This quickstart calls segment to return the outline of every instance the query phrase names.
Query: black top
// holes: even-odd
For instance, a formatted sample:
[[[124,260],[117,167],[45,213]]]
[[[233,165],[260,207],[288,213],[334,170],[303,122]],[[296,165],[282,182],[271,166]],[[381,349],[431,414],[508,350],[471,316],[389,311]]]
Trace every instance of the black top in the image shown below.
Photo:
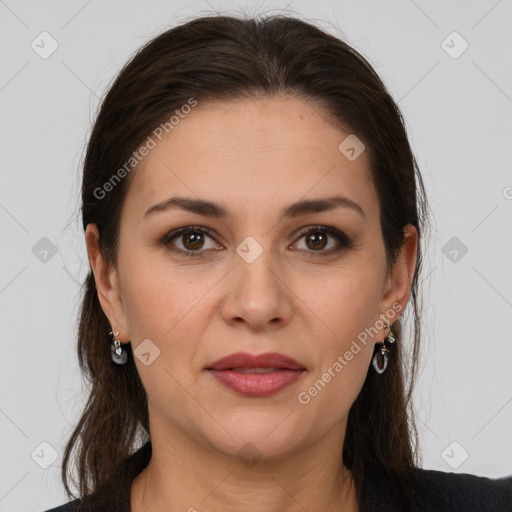
[[[466,474],[449,473],[438,471],[415,468],[410,482],[417,512],[512,512],[512,475],[496,479]],[[76,499],[46,512],[130,512],[130,500],[131,484],[134,479],[148,464],[151,457],[151,442],[149,441],[132,455],[119,467],[114,484],[109,484],[80,500]],[[369,466],[365,471],[362,493],[363,501],[361,512],[397,512],[402,510],[412,512],[410,507],[406,509],[400,504],[400,497],[403,493],[399,484],[397,492],[393,491],[394,481],[381,466]]]

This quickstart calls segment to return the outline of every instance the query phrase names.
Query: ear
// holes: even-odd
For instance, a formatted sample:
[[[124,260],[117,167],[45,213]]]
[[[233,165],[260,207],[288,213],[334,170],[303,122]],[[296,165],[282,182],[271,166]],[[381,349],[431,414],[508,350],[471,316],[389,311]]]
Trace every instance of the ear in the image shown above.
[[[387,278],[383,291],[383,296],[381,302],[382,318],[385,314],[385,312],[394,311],[398,312],[397,318],[405,308],[409,298],[417,257],[417,251],[418,233],[416,229],[411,223],[404,227],[404,234],[405,240],[398,256]],[[387,315],[391,327],[393,322],[391,318]]]
[[[88,224],[86,228],[85,235],[87,249],[89,262],[95,279],[96,287],[99,301],[103,310],[109,321],[114,333],[119,332],[118,338],[124,343],[129,342],[129,334],[127,328],[126,316],[120,288],[118,272],[114,264],[106,261],[101,253],[99,245],[99,232],[96,224]]]

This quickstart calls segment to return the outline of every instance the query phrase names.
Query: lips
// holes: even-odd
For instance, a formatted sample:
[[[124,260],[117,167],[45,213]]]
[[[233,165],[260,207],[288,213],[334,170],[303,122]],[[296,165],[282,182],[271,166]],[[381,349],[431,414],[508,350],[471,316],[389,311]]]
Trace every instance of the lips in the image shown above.
[[[277,353],[269,353],[258,355],[254,355],[239,352],[225,357],[218,360],[205,369],[221,384],[239,394],[247,396],[260,397],[272,395],[291,385],[299,379],[306,370],[302,365],[290,357]]]
[[[206,368],[208,369],[220,371],[231,369],[246,369],[269,368],[293,370],[304,370],[305,368],[295,360],[287,356],[277,353],[267,353],[258,355],[254,355],[247,353],[238,352],[225,357],[218,360]]]

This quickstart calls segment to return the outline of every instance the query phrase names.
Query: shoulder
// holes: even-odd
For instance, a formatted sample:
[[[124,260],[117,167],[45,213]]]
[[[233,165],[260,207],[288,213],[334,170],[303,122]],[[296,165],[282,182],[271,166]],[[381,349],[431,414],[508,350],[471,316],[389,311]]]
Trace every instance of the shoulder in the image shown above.
[[[401,471],[387,470],[383,465],[366,464],[362,492],[363,512],[371,512],[385,510],[408,512],[512,512],[512,474],[501,478],[491,478],[465,473],[444,472],[435,470],[422,469],[417,467],[407,471]]]
[[[464,473],[457,473],[415,468],[412,473],[411,482],[413,491],[419,503],[422,507],[421,510],[430,510],[439,512],[460,510],[466,512],[477,511],[508,512],[512,511],[512,475],[500,478],[491,478]]]
[[[77,511],[80,502],[79,498],[74,500],[67,503],[51,509],[44,511],[47,512],[73,512]]]
[[[130,510],[130,494],[132,481],[139,472],[146,467],[151,457],[152,451],[151,441],[149,440],[141,447],[125,459],[117,468],[115,474],[92,493],[64,504],[58,507],[47,510],[44,512],[125,512]]]

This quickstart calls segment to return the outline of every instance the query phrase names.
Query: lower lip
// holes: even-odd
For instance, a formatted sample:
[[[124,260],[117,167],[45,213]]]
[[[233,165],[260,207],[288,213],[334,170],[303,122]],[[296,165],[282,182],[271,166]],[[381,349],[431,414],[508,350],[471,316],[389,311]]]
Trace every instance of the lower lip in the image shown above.
[[[303,370],[296,371],[294,370],[284,369],[262,374],[251,373],[242,373],[231,370],[225,370],[221,371],[215,370],[208,370],[217,380],[227,387],[238,393],[248,396],[268,396],[274,394],[296,382],[303,374]]]

